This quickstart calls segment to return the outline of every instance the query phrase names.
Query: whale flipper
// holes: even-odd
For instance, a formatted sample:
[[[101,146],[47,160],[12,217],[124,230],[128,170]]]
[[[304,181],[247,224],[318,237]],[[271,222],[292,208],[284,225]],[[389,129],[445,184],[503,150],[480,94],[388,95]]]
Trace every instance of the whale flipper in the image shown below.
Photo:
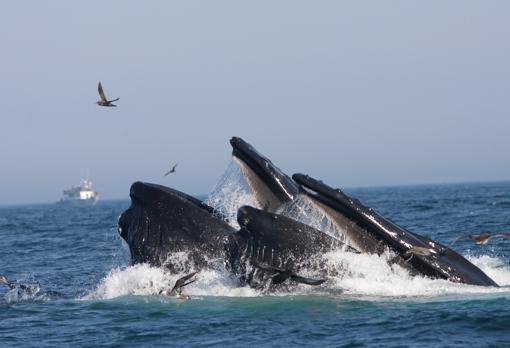
[[[254,262],[253,265],[255,267],[266,271],[278,273],[272,277],[272,283],[275,285],[281,284],[287,280],[290,279],[296,282],[305,284],[310,285],[319,285],[325,282],[328,279],[315,279],[303,277],[296,274],[291,271],[293,270],[288,270],[276,267],[274,267],[264,264]]]

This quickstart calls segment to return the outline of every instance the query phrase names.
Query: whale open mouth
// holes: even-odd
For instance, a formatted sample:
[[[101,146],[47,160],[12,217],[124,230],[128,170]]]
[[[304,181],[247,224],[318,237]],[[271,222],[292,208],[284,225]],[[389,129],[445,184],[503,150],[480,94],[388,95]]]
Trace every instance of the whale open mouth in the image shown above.
[[[232,155],[235,161],[240,167],[248,184],[255,193],[259,201],[261,207],[269,211],[276,211],[281,205],[294,199],[299,191],[298,186],[266,157],[261,154],[253,147],[242,139],[234,136],[230,141],[233,148]]]
[[[303,174],[294,174],[292,178],[310,198],[317,201],[335,213],[330,215],[333,219],[350,221],[350,227],[346,230],[351,230],[351,236],[359,236],[358,245],[362,246],[361,250],[369,250],[365,246],[377,244],[386,246],[397,253],[400,257],[404,257],[409,265],[422,274],[433,277],[447,279],[454,281],[477,285],[492,286],[498,285],[477,267],[456,252],[434,241],[411,232],[384,218],[372,209],[365,206],[358,200],[350,197],[338,189],[332,188],[318,180]],[[432,250],[428,253],[413,253],[413,257],[409,258],[409,250]]]

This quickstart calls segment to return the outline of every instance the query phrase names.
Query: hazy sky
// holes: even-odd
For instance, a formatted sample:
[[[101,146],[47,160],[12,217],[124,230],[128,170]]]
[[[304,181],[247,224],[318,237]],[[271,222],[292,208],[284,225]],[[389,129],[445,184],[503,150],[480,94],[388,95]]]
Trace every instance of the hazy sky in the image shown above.
[[[78,182],[87,168],[102,198],[127,198],[131,182],[141,180],[165,184],[192,194],[209,192],[229,163],[231,150],[228,140],[235,135],[245,138],[287,173],[305,172],[338,187],[510,179],[510,2],[506,1],[205,1],[4,1],[0,13],[0,204],[58,201],[62,190]],[[108,98],[121,97],[117,109],[97,107],[97,82],[102,81]],[[176,161],[180,162],[177,173],[165,178],[161,176]]]

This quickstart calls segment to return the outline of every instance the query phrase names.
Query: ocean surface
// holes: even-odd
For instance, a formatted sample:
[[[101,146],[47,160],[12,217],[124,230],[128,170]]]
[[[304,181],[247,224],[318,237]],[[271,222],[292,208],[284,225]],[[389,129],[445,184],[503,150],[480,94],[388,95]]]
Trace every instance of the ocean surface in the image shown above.
[[[182,301],[157,295],[158,289],[175,281],[177,277],[145,265],[129,266],[129,251],[117,234],[116,224],[119,214],[130,205],[127,201],[101,201],[94,207],[64,207],[54,204],[0,207],[0,272],[12,281],[32,286],[33,294],[0,286],[0,346],[52,346],[230,346],[234,347],[265,346],[285,347],[290,346],[353,347],[371,346],[422,347],[510,346],[510,240],[494,239],[481,248],[468,241],[458,242],[453,248],[477,265],[500,284],[501,288],[486,288],[411,276],[401,268],[388,266],[382,256],[330,254],[331,262],[342,262],[350,271],[348,276],[330,280],[318,288],[303,286],[290,293],[266,294],[238,286],[235,280],[218,270],[202,271],[197,282],[185,289],[191,300]],[[391,220],[415,232],[429,236],[445,244],[461,233],[510,230],[510,183],[480,183],[355,189],[345,191]]]

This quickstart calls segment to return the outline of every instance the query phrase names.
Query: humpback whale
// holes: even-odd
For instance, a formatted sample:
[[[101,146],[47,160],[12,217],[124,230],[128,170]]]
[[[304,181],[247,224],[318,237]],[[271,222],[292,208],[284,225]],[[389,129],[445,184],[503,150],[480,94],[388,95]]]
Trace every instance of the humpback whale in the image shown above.
[[[411,254],[412,258],[406,258],[406,262],[419,273],[429,277],[447,279],[451,281],[484,286],[499,286],[476,266],[451,249],[432,240],[413,233],[382,217],[372,209],[365,206],[358,200],[350,197],[338,189],[334,189],[315,179],[303,174],[294,174],[292,179],[301,186],[303,192],[322,209],[344,234],[349,244],[361,251],[370,252],[382,252],[381,247],[386,247],[403,258]]]
[[[167,257],[176,252],[186,252],[190,263],[188,269],[199,269],[209,264],[212,259],[224,258],[224,239],[235,231],[220,217],[216,215],[213,209],[197,199],[179,191],[160,185],[139,182],[135,182],[130,188],[131,206],[120,215],[118,222],[118,230],[120,235],[128,244],[130,251],[132,263],[148,263],[154,266],[163,266],[172,271],[178,272],[180,265],[172,264]]]
[[[238,222],[241,228],[228,238],[227,253],[227,267],[231,272],[239,277],[242,283],[257,288],[264,288],[268,283],[273,288],[288,279],[304,284],[318,285],[326,280],[307,278],[297,274],[304,270],[313,270],[317,272],[316,276],[325,277],[323,254],[333,250],[342,249],[353,252],[357,251],[327,234],[285,216],[272,213],[248,206],[243,206],[238,211]]]

